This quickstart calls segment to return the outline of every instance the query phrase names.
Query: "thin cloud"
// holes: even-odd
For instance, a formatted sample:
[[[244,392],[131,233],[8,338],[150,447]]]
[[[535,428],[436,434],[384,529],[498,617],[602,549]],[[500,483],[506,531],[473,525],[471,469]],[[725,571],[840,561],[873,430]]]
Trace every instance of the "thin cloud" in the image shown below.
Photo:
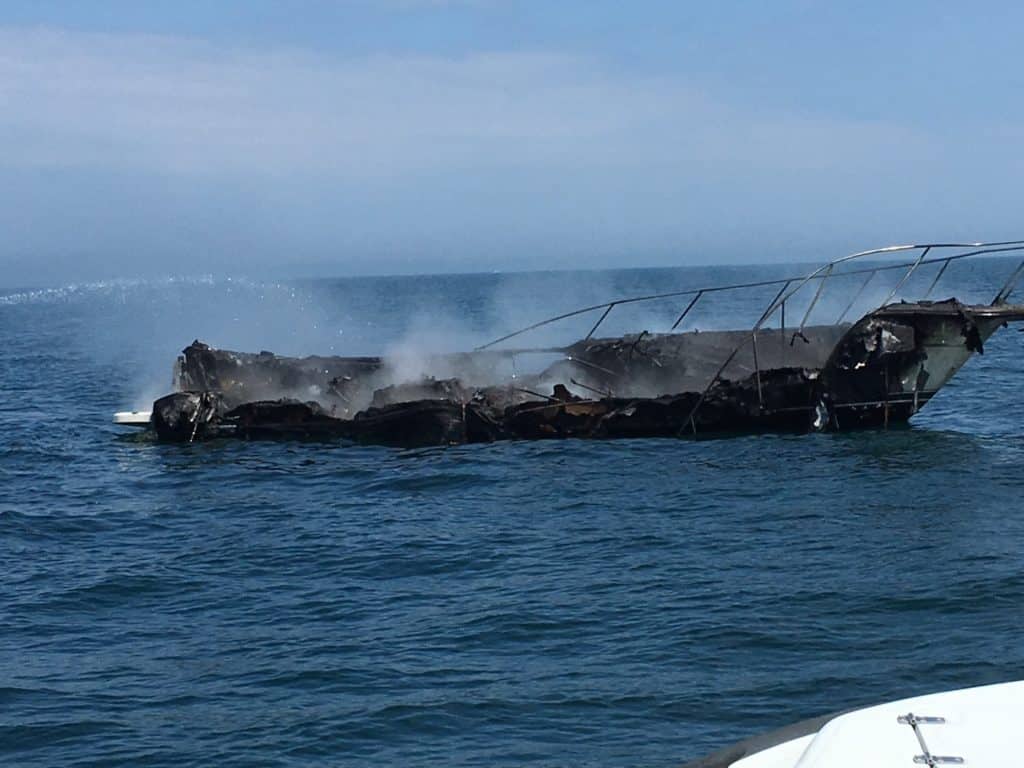
[[[755,114],[716,100],[680,78],[615,75],[593,59],[545,53],[494,53],[461,57],[379,56],[360,59],[331,58],[294,51],[227,50],[204,43],[174,38],[89,35],[59,31],[9,29],[0,31],[0,164],[16,165],[122,167],[170,173],[313,173],[372,179],[443,169],[559,166],[684,168],[702,173],[740,168],[832,169],[858,159],[902,163],[908,146],[927,150],[927,139],[899,126],[784,114]]]
[[[454,57],[397,54],[355,57],[294,50],[214,45],[200,40],[155,36],[89,34],[51,29],[0,28],[0,259],[19,282],[49,282],[49,273],[120,276],[153,270],[274,269],[316,263],[344,272],[463,270],[780,259],[819,257],[868,245],[925,238],[1010,239],[1015,221],[1020,129],[986,114],[911,123],[758,107],[680,72],[642,73],[595,58],[548,51],[484,53]]]

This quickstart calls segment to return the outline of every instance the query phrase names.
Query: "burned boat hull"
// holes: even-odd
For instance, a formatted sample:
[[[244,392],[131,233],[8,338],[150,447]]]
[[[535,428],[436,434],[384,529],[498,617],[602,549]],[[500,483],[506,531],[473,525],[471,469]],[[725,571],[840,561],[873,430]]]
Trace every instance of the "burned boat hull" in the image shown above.
[[[1024,241],[983,246],[930,261],[924,259],[932,249],[962,247],[949,245],[907,246],[864,252],[831,263],[805,277],[616,300],[544,320],[470,352],[432,356],[426,371],[411,377],[386,357],[290,357],[219,350],[196,341],[184,350],[176,365],[175,392],[153,403],[152,426],[160,440],[191,441],[213,437],[338,439],[393,445],[440,445],[518,439],[682,437],[773,431],[805,432],[893,426],[907,421],[933,397],[1003,324],[1024,319],[1024,306],[1006,301],[1024,270],[1023,261],[988,305],[948,300],[890,301],[918,267],[932,262],[940,266],[926,296],[953,261],[979,254],[1024,250]],[[868,274],[860,290],[878,273],[898,266],[907,270],[886,301],[854,322],[844,322],[856,295],[832,325],[807,323],[837,265],[866,255],[917,248],[921,254],[913,262],[848,271],[843,275]],[[750,331],[676,331],[701,296],[712,292],[780,284],[781,288]],[[618,305],[667,297],[693,296],[669,332],[595,337],[606,317]],[[544,325],[591,311],[602,313],[587,336],[565,347],[506,349],[498,345]],[[817,286],[798,326],[786,328],[786,305],[805,286]],[[556,361],[528,375],[515,370],[516,356],[554,353]],[[775,328],[767,325],[776,314],[781,320]],[[499,369],[511,359],[511,373]]]
[[[953,377],[972,355],[984,353],[984,344],[997,329],[1009,322],[1024,319],[1024,308],[1018,305],[966,306],[954,300],[941,302],[889,305],[869,314],[850,329],[833,351],[821,374],[822,394],[834,429],[881,426],[906,421],[921,409]]]
[[[968,306],[952,301],[888,305],[841,329],[834,346],[814,353],[825,358],[819,367],[758,367],[739,380],[720,377],[704,392],[693,389],[672,394],[619,396],[631,380],[644,380],[644,372],[657,361],[660,387],[675,370],[682,380],[699,375],[691,357],[669,350],[687,347],[685,334],[655,338],[632,363],[621,351],[628,343],[603,340],[573,351],[587,362],[569,371],[609,390],[606,397],[582,398],[557,385],[552,395],[526,394],[508,387],[474,387],[452,380],[424,380],[407,389],[372,389],[368,406],[350,414],[347,406],[377,384],[382,362],[367,358],[290,359],[266,353],[251,355],[213,349],[196,341],[179,359],[179,379],[185,386],[201,380],[212,389],[180,391],[154,402],[153,425],[160,439],[178,441],[230,436],[241,438],[338,438],[359,442],[409,446],[488,442],[505,439],[624,438],[670,437],[772,431],[802,432],[887,426],[906,421],[929,401],[1002,323],[1024,318],[1024,306]],[[320,399],[247,400],[251,393],[264,392],[283,381],[319,395]],[[764,334],[761,347],[791,343],[771,331]],[[798,339],[802,362],[813,362],[811,342]],[[338,392],[338,371],[346,371],[346,396]],[[715,333],[703,333],[705,346],[713,344]]]

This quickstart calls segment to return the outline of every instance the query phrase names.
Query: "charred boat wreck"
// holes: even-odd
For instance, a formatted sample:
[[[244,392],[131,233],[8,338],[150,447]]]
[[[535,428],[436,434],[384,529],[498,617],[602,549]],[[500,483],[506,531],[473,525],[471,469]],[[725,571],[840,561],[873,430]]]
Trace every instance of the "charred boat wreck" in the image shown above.
[[[184,350],[175,367],[175,392],[155,401],[151,414],[118,414],[121,423],[147,422],[162,440],[191,441],[215,437],[314,437],[408,446],[485,442],[508,439],[678,437],[769,431],[829,431],[893,425],[908,420],[940,390],[999,327],[1024,318],[1024,306],[1008,301],[1024,266],[1005,259],[986,261],[1010,274],[989,302],[929,299],[953,266],[972,258],[1024,251],[1024,241],[998,243],[907,245],[862,252],[831,262],[803,276],[618,299],[549,318],[465,353],[432,356],[422,375],[404,376],[387,357],[282,357],[266,352],[254,354],[215,349],[196,341]],[[769,290],[773,296],[749,330],[696,331],[683,325],[701,302],[726,293]],[[672,301],[681,312],[664,332],[598,336],[613,309],[654,301]],[[597,318],[586,337],[565,346],[509,347],[510,343],[549,325],[588,315]],[[810,324],[829,285],[844,282],[842,312],[829,324]],[[856,321],[846,320],[859,301],[880,288],[878,275],[891,275],[895,284]],[[555,360],[533,373],[516,372],[515,361],[530,357]],[[786,309],[799,308],[800,321],[787,328]],[[928,285],[918,298],[908,298],[915,279]],[[501,375],[502,364],[512,361],[512,373]]]

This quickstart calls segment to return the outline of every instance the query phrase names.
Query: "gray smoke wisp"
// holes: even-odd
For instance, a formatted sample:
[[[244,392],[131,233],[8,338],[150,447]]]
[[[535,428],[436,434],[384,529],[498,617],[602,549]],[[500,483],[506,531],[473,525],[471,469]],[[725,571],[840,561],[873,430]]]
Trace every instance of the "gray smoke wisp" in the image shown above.
[[[96,308],[94,319],[80,330],[80,346],[101,363],[130,359],[134,380],[114,383],[117,405],[144,408],[171,388],[170,363],[193,338],[218,348],[299,357],[311,355],[381,357],[381,367],[364,389],[351,394],[348,411],[369,407],[376,390],[399,386],[412,387],[455,379],[468,390],[496,385],[537,390],[546,397],[559,382],[581,397],[594,397],[608,390],[599,375],[578,358],[568,367],[565,360],[575,353],[470,354],[476,347],[550,316],[621,298],[649,294],[652,281],[670,292],[706,285],[704,270],[667,270],[665,279],[636,271],[527,273],[478,277],[464,284],[442,282],[426,291],[411,291],[416,279],[279,282],[205,276],[141,280],[112,280],[15,293],[0,297],[0,306],[56,302]],[[772,286],[703,295],[674,333],[750,329],[779,288]],[[809,326],[833,324],[856,296],[844,320],[852,323],[888,298],[904,270],[880,271],[858,296],[864,275],[837,275],[828,281],[807,321]],[[682,296],[617,306],[605,318],[593,339],[633,338],[646,331],[640,349],[656,335],[668,333],[691,297]],[[585,337],[604,312],[601,308],[529,331],[499,345],[496,349],[568,349]],[[787,336],[798,327],[819,285],[813,280],[788,299],[786,311]],[[952,266],[930,298],[947,298],[954,288],[965,298],[975,298],[966,264],[959,275]],[[922,296],[938,271],[935,265],[924,265],[894,298]],[[326,385],[311,389],[276,389],[263,393],[267,398],[329,399]],[[661,395],[662,380],[645,381],[640,373],[630,385],[634,393]],[[776,311],[764,326],[778,329],[782,314]],[[780,267],[771,276],[794,274],[795,268]]]

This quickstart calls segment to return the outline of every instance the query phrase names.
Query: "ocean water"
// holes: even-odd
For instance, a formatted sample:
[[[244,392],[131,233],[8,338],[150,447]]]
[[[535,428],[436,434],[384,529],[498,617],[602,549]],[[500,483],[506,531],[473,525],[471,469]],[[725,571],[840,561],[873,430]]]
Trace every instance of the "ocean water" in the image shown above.
[[[693,441],[545,442],[408,450],[303,442],[163,445],[110,425],[110,414],[167,392],[173,356],[195,337],[226,347],[287,353],[387,351],[412,358],[424,349],[467,345],[578,303],[795,271],[788,266],[285,282],[193,278],[87,284],[0,295],[0,764],[15,766],[341,765],[462,766],[672,766],[746,736],[817,714],[909,695],[1024,677],[1024,418],[1022,341],[1015,328],[1000,331],[907,429],[830,435],[774,435]],[[757,317],[764,293],[698,305],[687,327],[720,327]],[[656,330],[679,313],[679,301],[613,312],[609,322]],[[979,294],[1004,261],[965,268],[957,295]],[[529,340],[545,343],[586,333],[593,316]],[[824,321],[852,292],[838,287],[814,311]]]

